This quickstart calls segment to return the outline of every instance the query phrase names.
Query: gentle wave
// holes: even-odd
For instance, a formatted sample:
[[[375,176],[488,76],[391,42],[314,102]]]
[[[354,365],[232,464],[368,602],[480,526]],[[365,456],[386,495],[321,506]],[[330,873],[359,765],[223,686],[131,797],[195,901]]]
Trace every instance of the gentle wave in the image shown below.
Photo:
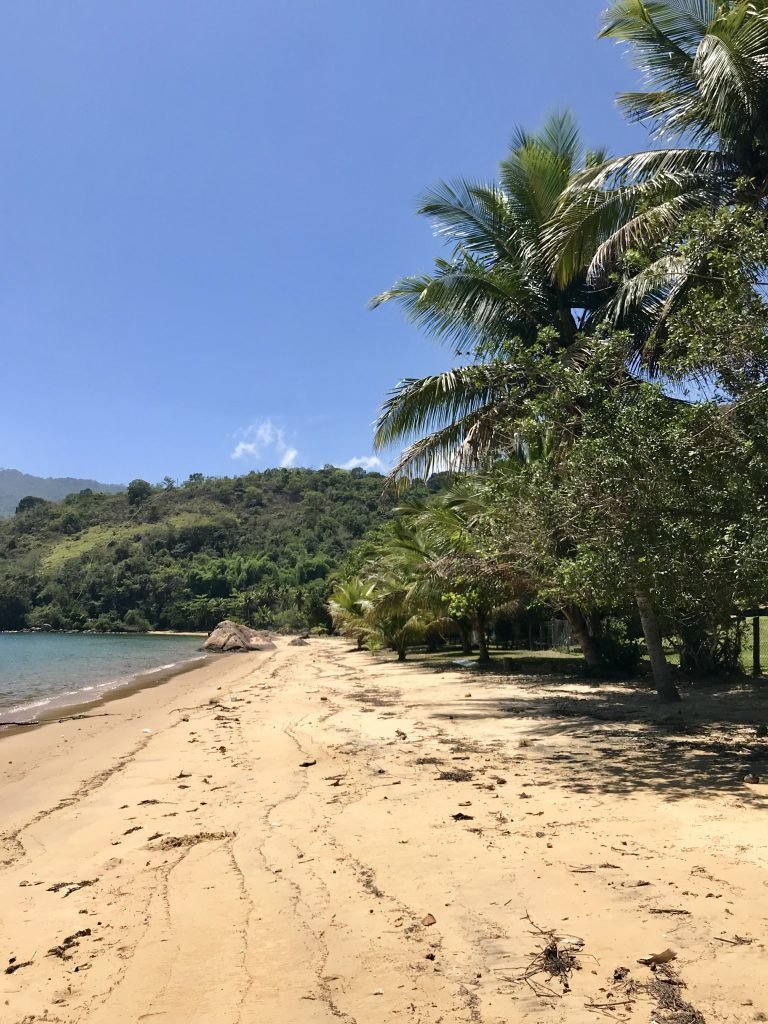
[[[53,709],[67,709],[96,702],[117,689],[149,683],[207,658],[200,650],[200,638],[110,635],[92,636],[65,634],[0,634],[0,727],[22,714],[27,722],[49,715]]]

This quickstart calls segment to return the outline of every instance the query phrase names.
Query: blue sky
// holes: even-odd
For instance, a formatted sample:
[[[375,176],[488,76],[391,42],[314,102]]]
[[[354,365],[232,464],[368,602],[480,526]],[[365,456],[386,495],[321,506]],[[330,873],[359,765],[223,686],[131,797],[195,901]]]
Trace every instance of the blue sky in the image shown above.
[[[111,481],[235,473],[282,463],[309,466],[369,459],[377,405],[401,377],[430,373],[448,366],[448,353],[405,323],[394,307],[371,312],[367,300],[403,274],[427,270],[439,248],[427,221],[413,215],[419,193],[440,178],[492,176],[516,123],[535,128],[548,112],[568,105],[581,121],[589,143],[624,151],[642,145],[642,133],[622,123],[612,96],[635,78],[617,47],[594,39],[605,0],[552,0],[546,5],[515,0],[179,0],[75,0],[46,4],[16,0],[0,11],[0,333],[5,351],[5,377],[0,406],[0,465],[43,475],[81,475]]]

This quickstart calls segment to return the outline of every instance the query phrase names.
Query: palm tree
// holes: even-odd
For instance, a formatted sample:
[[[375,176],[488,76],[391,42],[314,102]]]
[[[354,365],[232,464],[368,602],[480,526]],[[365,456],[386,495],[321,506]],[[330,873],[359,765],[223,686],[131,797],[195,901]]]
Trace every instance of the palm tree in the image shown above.
[[[490,662],[487,638],[488,628],[496,612],[517,608],[522,597],[530,591],[529,579],[506,560],[485,547],[482,532],[476,528],[487,507],[487,501],[477,488],[467,484],[455,484],[453,488],[421,500],[412,500],[397,510],[401,522],[419,538],[429,555],[420,566],[418,590],[432,603],[440,605],[459,628],[465,644],[473,634],[477,637],[480,664]]]
[[[391,570],[382,570],[373,580],[374,596],[370,610],[366,617],[369,627],[369,636],[382,642],[397,652],[397,660],[401,662],[406,660],[408,646],[424,636],[429,626],[431,617],[424,615],[423,611],[413,599],[411,591],[411,580],[407,575]]]
[[[365,616],[370,610],[373,601],[374,587],[372,582],[358,577],[351,577],[336,584],[330,598],[328,608],[334,625],[342,634],[357,640],[359,650],[362,648],[367,629]]]
[[[604,15],[601,36],[629,45],[646,85],[645,90],[620,94],[618,104],[630,120],[647,125],[662,146],[609,160],[586,169],[563,193],[557,214],[549,228],[546,243],[557,280],[562,284],[587,265],[589,282],[599,283],[630,248],[653,246],[677,234],[684,216],[698,209],[742,204],[761,212],[768,209],[768,0],[616,0]],[[626,316],[632,306],[662,318],[689,283],[691,268],[678,258],[664,253],[618,293],[617,316]]]
[[[411,439],[394,472],[395,476],[427,475],[439,468],[465,469],[477,464],[487,452],[514,444],[514,439],[498,428],[519,406],[524,389],[530,385],[529,374],[515,365],[515,353],[544,341],[551,351],[572,351],[601,314],[610,290],[591,288],[581,267],[554,283],[541,243],[563,195],[581,170],[602,164],[605,154],[585,152],[572,116],[560,113],[548,119],[537,135],[517,129],[509,155],[501,164],[498,183],[442,183],[426,195],[418,212],[433,219],[437,232],[453,247],[450,260],[437,259],[433,273],[405,278],[373,300],[373,306],[397,300],[410,320],[451,345],[455,355],[472,354],[474,362],[428,378],[402,380],[386,400],[377,424],[375,442],[378,448]]]

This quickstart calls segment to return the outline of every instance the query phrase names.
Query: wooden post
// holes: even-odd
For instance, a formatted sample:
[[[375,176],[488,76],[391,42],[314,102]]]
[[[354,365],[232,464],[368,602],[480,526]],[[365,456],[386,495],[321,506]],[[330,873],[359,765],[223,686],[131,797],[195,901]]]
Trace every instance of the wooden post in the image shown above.
[[[760,618],[756,615],[753,619],[753,662],[752,673],[755,678],[761,676],[761,660],[760,637]]]

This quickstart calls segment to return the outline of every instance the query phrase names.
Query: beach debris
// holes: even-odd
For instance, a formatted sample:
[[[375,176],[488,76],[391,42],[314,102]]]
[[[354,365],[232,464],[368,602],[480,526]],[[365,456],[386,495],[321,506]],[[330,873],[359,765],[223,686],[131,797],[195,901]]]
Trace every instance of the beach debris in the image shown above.
[[[429,927],[437,923],[435,916],[431,913],[427,913],[421,920],[421,924],[425,927]]]
[[[308,768],[316,765],[318,760],[308,760],[300,763],[299,767],[304,768]]]
[[[438,772],[437,781],[441,781],[462,782],[471,781],[473,777],[473,771],[469,769],[462,769],[459,768],[455,769]]]
[[[156,799],[144,799],[139,802],[137,806],[157,805],[161,802]]]
[[[17,962],[17,957],[11,957],[9,960],[9,966],[5,968],[4,974],[11,975],[23,968],[33,965],[34,961],[32,960]]]
[[[754,773],[750,773],[744,776],[743,781],[748,784],[760,784],[760,776]]]
[[[92,880],[83,880],[79,882],[58,882],[48,888],[46,891],[56,893],[63,889],[68,889],[64,894],[64,899],[81,889],[92,886],[100,880],[97,878]]]
[[[630,969],[624,966],[620,966],[615,969],[613,973],[613,981],[616,983],[623,981],[630,973]]]
[[[474,820],[473,816],[466,814],[462,812],[458,812],[450,816],[455,821],[467,821]]]
[[[191,847],[203,842],[212,841],[218,841],[234,837],[236,833],[229,831],[223,831],[219,832],[202,832],[190,835],[176,836],[168,836],[151,849],[160,850],[168,850]]]
[[[649,913],[657,915],[671,915],[690,916],[690,911],[684,909],[672,908],[650,908]]]
[[[657,1011],[663,1011],[664,1017],[657,1013],[653,1014],[657,1020],[678,1024],[705,1024],[705,1017],[689,1003],[682,998],[681,992],[686,986],[683,980],[669,966],[661,965],[656,972],[654,978],[644,986],[645,991],[657,1002]]]
[[[653,954],[646,958],[642,958],[638,959],[638,963],[648,966],[654,969],[658,966],[668,964],[677,958],[677,953],[670,948],[668,948],[659,953]]]
[[[402,740],[407,740],[407,734],[402,730],[397,728],[396,733],[396,737]]]
[[[90,928],[80,930],[65,938],[62,943],[49,949],[47,956],[56,956],[63,960],[68,960],[72,959],[71,950],[79,945],[79,939],[90,936],[92,933]]]
[[[130,828],[126,830],[123,834],[125,836],[129,835],[137,831],[142,830],[143,826],[138,825]]]
[[[143,733],[147,735],[151,735],[153,731],[149,728],[145,728],[143,729],[142,730],[142,734]]]
[[[163,833],[158,832],[147,838],[150,842],[162,837]]]
[[[736,934],[732,938],[717,936],[713,936],[714,940],[733,945],[739,946],[746,945],[750,945],[755,941],[753,938],[743,937]]]
[[[578,957],[584,946],[584,939],[575,936],[559,935],[556,930],[543,928],[534,922],[527,911],[523,919],[528,921],[539,935],[544,938],[545,944],[536,953],[519,978],[510,980],[522,981],[527,984],[537,996],[551,998],[554,992],[547,984],[536,980],[539,975],[546,975],[548,979],[557,979],[561,984],[563,993],[571,992],[570,975],[577,970],[582,970]]]
[[[180,773],[173,779],[175,780],[189,778],[191,777],[191,773],[188,773],[183,771],[178,772]]]

